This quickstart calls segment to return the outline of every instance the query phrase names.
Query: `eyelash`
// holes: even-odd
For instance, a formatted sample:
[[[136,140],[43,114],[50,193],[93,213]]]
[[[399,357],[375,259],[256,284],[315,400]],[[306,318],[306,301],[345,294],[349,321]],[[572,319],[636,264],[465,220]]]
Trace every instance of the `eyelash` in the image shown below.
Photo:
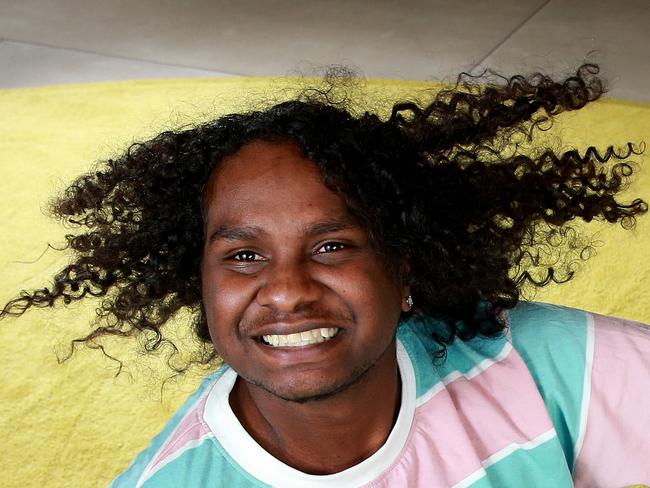
[[[320,246],[316,252],[316,254],[328,253],[338,251],[345,248],[347,246],[344,244],[339,242],[333,241],[329,242],[327,242]],[[337,249],[332,249],[324,251],[320,250],[327,247],[334,247]]]
[[[261,257],[259,254],[253,251],[247,250],[242,250],[232,255],[231,258],[232,259],[239,262],[249,262],[260,261],[263,259],[255,259],[255,257]],[[252,258],[254,259],[243,259],[242,257],[246,255],[254,257]]]
[[[238,262],[248,262],[263,261],[263,259],[255,259],[258,257],[262,257],[257,253],[250,250],[242,250],[232,255],[231,259]],[[326,254],[338,251],[348,247],[344,244],[339,242],[331,241],[333,242],[327,242],[320,246],[314,254]],[[246,259],[246,257],[251,258],[253,259]]]

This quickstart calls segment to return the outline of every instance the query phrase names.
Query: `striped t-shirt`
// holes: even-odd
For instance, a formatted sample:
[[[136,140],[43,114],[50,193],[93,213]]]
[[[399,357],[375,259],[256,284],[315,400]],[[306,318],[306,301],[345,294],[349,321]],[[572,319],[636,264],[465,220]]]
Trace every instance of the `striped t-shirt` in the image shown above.
[[[386,442],[374,455],[347,470],[329,475],[309,475],[286,465],[261,448],[244,429],[229,406],[228,397],[237,376],[227,365],[208,377],[149,446],[111,486],[115,488],[268,487],[474,487],[619,487],[650,482],[650,330],[640,324],[546,304],[522,303],[509,312],[507,333],[496,339],[478,338],[464,342],[457,340],[449,346],[445,360],[434,359],[439,346],[431,337],[431,330],[438,326],[434,320],[411,319],[398,327],[398,362],[402,383],[400,413]]]

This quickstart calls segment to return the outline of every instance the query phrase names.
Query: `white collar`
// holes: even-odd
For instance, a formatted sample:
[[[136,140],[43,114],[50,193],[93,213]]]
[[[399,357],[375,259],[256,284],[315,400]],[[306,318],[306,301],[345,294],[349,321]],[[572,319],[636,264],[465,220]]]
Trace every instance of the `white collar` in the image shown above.
[[[304,473],[278,460],[262,448],[247,432],[236,417],[229,404],[229,396],[238,375],[230,368],[221,375],[209,392],[203,416],[205,421],[229,456],[251,475],[264,483],[277,487],[290,488],[358,487],[375,479],[395,461],[406,444],[413,420],[416,400],[416,382],[413,366],[406,350],[398,338],[397,343],[397,360],[402,384],[400,410],[395,424],[384,445],[371,456],[360,463],[343,471],[328,475],[313,475]]]

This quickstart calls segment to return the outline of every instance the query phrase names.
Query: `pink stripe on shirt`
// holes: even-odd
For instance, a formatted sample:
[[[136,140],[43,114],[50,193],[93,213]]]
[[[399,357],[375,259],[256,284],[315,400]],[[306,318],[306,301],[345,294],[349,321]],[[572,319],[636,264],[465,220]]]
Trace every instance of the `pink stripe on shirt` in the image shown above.
[[[634,392],[646,392],[650,387],[648,380],[650,376],[650,329],[638,323],[594,314],[594,353],[591,377],[591,395],[583,446],[578,456],[574,472],[575,487],[619,486],[626,484],[646,483],[650,481],[650,396],[644,393],[635,396]]]
[[[208,427],[200,420],[207,400],[207,395],[204,396],[197,405],[187,414],[177,427],[166,443],[154,458],[149,467],[149,471],[155,471],[158,466],[166,460],[174,456],[185,448],[193,446],[199,440],[211,433]]]
[[[404,479],[409,479],[409,486],[450,486],[458,483],[482,468],[481,462],[514,444],[524,444],[551,430],[553,426],[532,377],[518,353],[513,350],[504,359],[489,366],[486,370],[469,380],[464,377],[457,378],[416,410],[411,436],[404,454],[381,481],[391,487],[391,480],[400,480],[403,486]],[[423,452],[428,452],[435,460],[427,459],[421,462]]]

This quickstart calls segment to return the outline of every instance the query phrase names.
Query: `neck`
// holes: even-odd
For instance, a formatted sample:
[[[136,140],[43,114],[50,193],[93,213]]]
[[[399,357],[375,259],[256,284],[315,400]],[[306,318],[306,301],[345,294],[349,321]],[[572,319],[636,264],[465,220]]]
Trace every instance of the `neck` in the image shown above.
[[[230,403],[235,414],[248,432],[265,450],[284,463],[306,473],[323,475],[341,471],[357,464],[374,454],[387,440],[398,415],[401,395],[401,387],[394,343],[379,360],[364,375],[358,382],[330,397],[304,403],[298,403],[285,400],[238,378],[230,397]]]

